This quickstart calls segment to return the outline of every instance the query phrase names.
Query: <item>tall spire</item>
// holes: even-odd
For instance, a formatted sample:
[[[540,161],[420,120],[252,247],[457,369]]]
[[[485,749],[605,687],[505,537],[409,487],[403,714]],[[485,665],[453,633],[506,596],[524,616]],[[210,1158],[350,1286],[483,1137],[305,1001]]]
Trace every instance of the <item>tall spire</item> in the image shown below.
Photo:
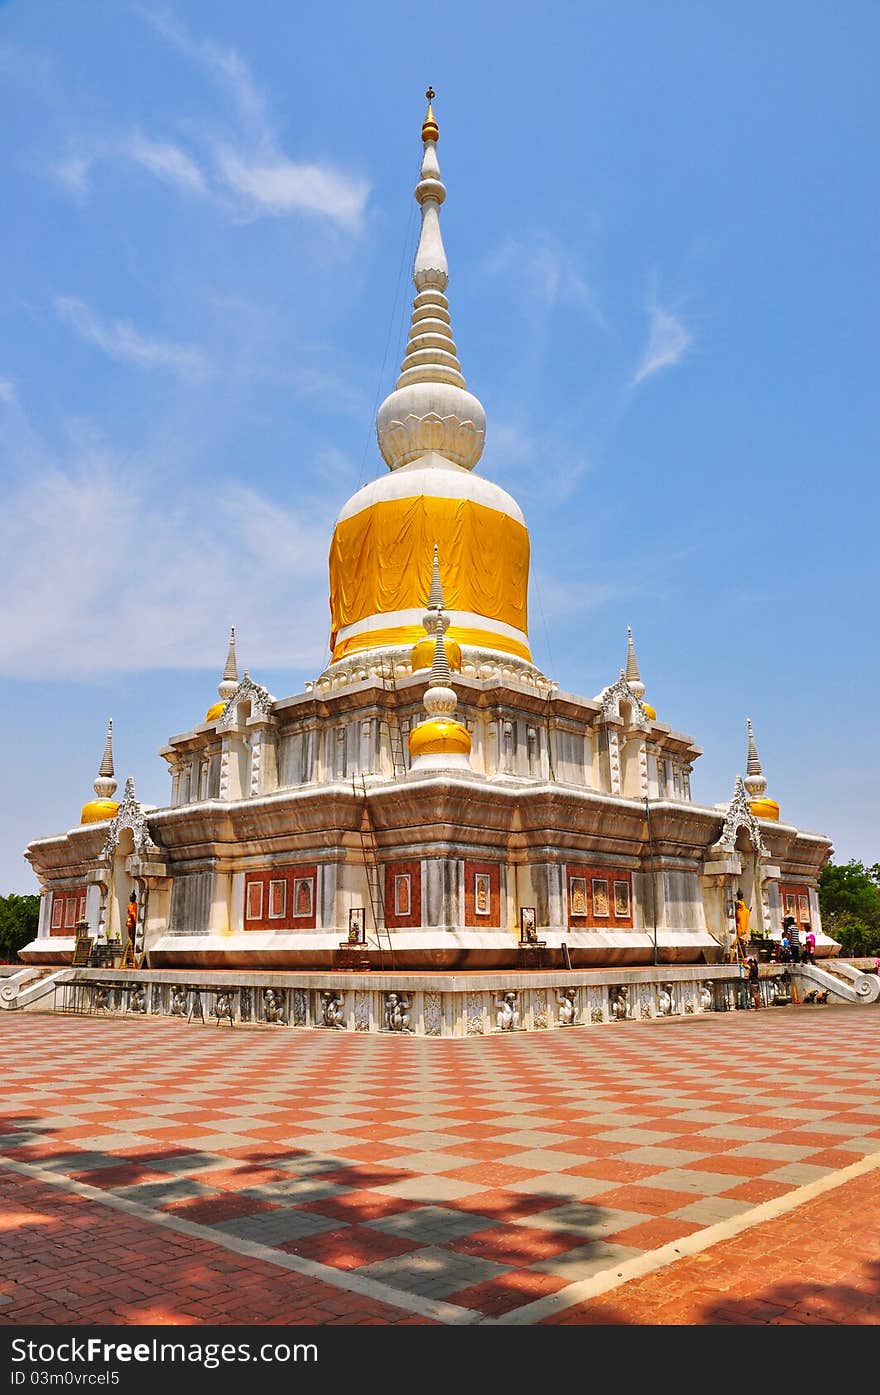
[[[757,799],[763,795],[767,786],[767,782],[763,775],[762,767],[757,751],[751,719],[747,718],[747,774],[745,785],[751,798]]]
[[[752,812],[756,817],[779,821],[779,806],[776,801],[766,796],[767,781],[763,774],[761,762],[757,751],[751,719],[747,717],[747,773],[743,784],[747,792]]]
[[[423,704],[428,717],[411,731],[409,742],[413,769],[444,768],[470,768],[471,737],[466,727],[455,720],[457,696],[451,685],[452,676],[446,646],[445,634],[451,622],[443,607],[443,597],[439,568],[439,549],[435,543],[431,586],[428,605],[422,622],[428,636],[433,636],[433,658],[429,685],[423,697]]]
[[[114,769],[112,743],[112,731],[113,725],[112,718],[109,718],[105,746],[98,774],[99,778],[104,777],[108,777],[112,778],[114,775]],[[114,780],[113,789],[108,793],[112,794],[115,790],[116,784]],[[97,794],[101,792],[96,789]]]
[[[228,700],[238,687],[239,679],[235,647],[235,627],[231,625],[227,657],[221,681],[218,686],[218,690],[220,701],[213,704],[208,710],[205,717],[205,722],[215,721],[221,714]]]
[[[235,626],[230,627],[230,637],[226,662],[223,674],[223,680],[218,689],[221,697],[230,696],[238,683],[238,673],[235,646]]]
[[[94,782],[95,799],[87,802],[82,809],[80,822],[84,824],[104,821],[115,816],[119,805],[113,799],[118,783],[114,777],[114,767],[112,741],[113,720],[109,718],[104,749],[97,776]]]
[[[416,292],[406,353],[395,388],[379,409],[377,427],[380,451],[392,470],[433,452],[456,464],[472,470],[481,456],[485,437],[485,411],[476,397],[467,392],[452,334],[446,288],[448,281],[448,266],[440,227],[439,210],[446,197],[436,152],[439,130],[432,106],[434,91],[429,87],[426,94],[429,104],[422,128],[423,156],[415,197],[421,210],[421,231],[412,274]]]
[[[640,672],[635,650],[632,628],[627,626],[627,660],[625,672],[625,677],[628,685],[634,694],[641,699],[645,691],[645,686],[641,679]]]
[[[439,568],[439,545],[435,543],[433,554],[432,577],[428,601],[428,608],[441,610],[445,607]]]

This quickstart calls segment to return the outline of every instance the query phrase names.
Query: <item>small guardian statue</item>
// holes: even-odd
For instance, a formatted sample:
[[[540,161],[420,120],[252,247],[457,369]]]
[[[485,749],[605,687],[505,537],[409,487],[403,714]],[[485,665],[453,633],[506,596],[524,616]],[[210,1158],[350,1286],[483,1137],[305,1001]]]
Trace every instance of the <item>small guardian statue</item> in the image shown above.
[[[326,990],[321,993],[322,1003],[322,1020],[325,1027],[336,1029],[345,1028],[343,1005],[343,998],[332,990]]]
[[[496,998],[496,1005],[498,1009],[496,1019],[498,1030],[511,1032],[518,1030],[520,1017],[520,1013],[517,1004],[518,993],[510,990],[501,997]]]
[[[556,995],[558,1007],[557,1023],[561,1027],[574,1025],[576,1016],[575,999],[575,990],[567,988],[556,991]]]
[[[184,988],[177,986],[172,986],[171,995],[170,1016],[185,1017],[187,1014],[187,1001],[188,997],[187,992]]]
[[[234,1026],[233,993],[226,991],[222,991],[217,994],[214,1006],[214,1014],[217,1020],[218,1027],[223,1019],[227,1020],[230,1026]]]
[[[673,989],[672,984],[666,984],[662,986],[658,995],[658,1007],[659,1015],[664,1016],[673,1015],[674,1007]]]
[[[616,1020],[625,1020],[628,1015],[628,988],[624,985],[620,985],[612,989],[611,994],[611,1015]]]
[[[702,984],[699,993],[700,1010],[704,1012],[709,1012],[713,1010],[714,1006],[714,996],[713,991],[714,985],[712,981],[707,981]]]
[[[132,987],[129,997],[129,1010],[134,1013],[146,1014],[147,1010],[145,991],[143,985],[137,984]]]
[[[410,1024],[409,1003],[407,998],[392,992],[385,995],[385,1027],[387,1031],[411,1034]]]
[[[282,998],[280,993],[276,994],[275,990],[269,988],[264,991],[264,1018],[267,1023],[275,1025],[287,1025],[283,1010]]]

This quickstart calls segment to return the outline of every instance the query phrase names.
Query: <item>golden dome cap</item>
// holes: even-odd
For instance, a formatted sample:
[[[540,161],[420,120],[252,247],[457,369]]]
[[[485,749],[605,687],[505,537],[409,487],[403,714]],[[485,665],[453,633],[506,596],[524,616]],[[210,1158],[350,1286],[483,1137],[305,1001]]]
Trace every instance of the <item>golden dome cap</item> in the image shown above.
[[[422,723],[411,731],[409,739],[410,756],[458,754],[468,756],[471,750],[471,737],[466,727],[456,721],[430,720]]]
[[[106,821],[115,817],[119,807],[118,802],[111,799],[98,799],[87,802],[82,808],[80,824],[88,824]]]
[[[657,716],[655,708],[649,703],[643,701],[642,704],[644,710],[647,716],[651,721],[655,721]]]
[[[434,638],[425,638],[413,647],[411,655],[411,665],[413,673],[432,667],[434,658],[435,644]],[[444,636],[443,645],[448,665],[451,671],[460,672],[462,664],[462,655],[460,646],[454,639]]]
[[[749,800],[749,806],[752,813],[756,818],[779,822],[780,814],[780,806],[776,801],[768,797]]]
[[[426,116],[422,126],[421,137],[423,142],[432,141],[436,143],[439,138],[439,128],[435,119],[432,104],[433,99],[436,95],[433,88],[430,85],[425,94],[428,101],[428,106]]]

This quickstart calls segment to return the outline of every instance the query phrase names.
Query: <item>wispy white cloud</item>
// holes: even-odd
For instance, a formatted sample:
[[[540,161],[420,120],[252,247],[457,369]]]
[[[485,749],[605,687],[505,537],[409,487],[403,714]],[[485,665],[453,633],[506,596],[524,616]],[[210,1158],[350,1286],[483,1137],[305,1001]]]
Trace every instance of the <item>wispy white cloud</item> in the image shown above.
[[[326,542],[332,522],[310,503],[299,511],[278,506],[253,489],[219,481],[208,504],[202,491],[179,488],[172,506],[150,482],[151,470],[134,474],[128,463],[99,442],[85,440],[71,449],[70,459],[31,471],[21,459],[7,477],[19,480],[0,490],[0,545],[8,577],[0,672],[34,680],[89,679],[112,672],[213,668],[222,660],[222,626],[229,618],[237,624],[241,659],[259,676],[260,665],[318,670],[325,658],[329,620],[326,593]],[[130,565],[134,545],[138,564]]]
[[[695,342],[695,335],[678,315],[660,305],[656,297],[656,292],[652,290],[649,302],[649,328],[648,343],[630,382],[632,388],[662,370],[680,363],[685,357]]]
[[[320,214],[341,226],[354,231],[360,227],[369,186],[365,180],[351,177],[327,166],[294,162],[279,154],[273,154],[264,162],[252,155],[243,156],[228,148],[218,147],[216,151],[217,169],[226,186],[240,199],[243,210],[254,216],[265,214],[283,214],[297,210]]]
[[[54,303],[57,316],[81,339],[96,346],[112,358],[133,363],[148,369],[165,369],[187,377],[205,377],[211,372],[211,366],[202,351],[197,346],[189,346],[145,336],[128,321],[120,319],[101,321],[85,302],[71,297],[57,297]]]
[[[0,379],[0,400],[8,407],[16,407],[18,404],[18,397],[16,385],[13,380],[7,379]]]
[[[69,189],[80,195],[87,193],[93,168],[100,162],[114,161],[139,167],[180,191],[204,197],[233,215],[245,219],[301,213],[322,217],[347,232],[360,231],[370,188],[368,180],[325,161],[292,159],[284,150],[267,113],[267,103],[242,56],[236,50],[207,39],[191,36],[170,12],[144,6],[139,9],[161,39],[217,80],[234,107],[234,117],[223,130],[203,125],[198,154],[176,142],[157,139],[137,131],[124,136],[79,141],[52,171]]]
[[[87,191],[93,167],[100,162],[113,160],[141,167],[155,177],[185,192],[202,196],[209,193],[207,181],[196,161],[179,146],[168,142],[152,140],[138,131],[126,136],[110,140],[102,139],[88,146],[80,144],[76,151],[54,166],[54,174],[72,191],[82,195]]]
[[[490,275],[508,275],[515,278],[517,299],[524,291],[544,309],[566,308],[575,309],[586,312],[598,327],[605,329],[607,325],[595,292],[585,277],[576,257],[548,230],[538,229],[524,239],[510,238],[489,257],[485,267]]]

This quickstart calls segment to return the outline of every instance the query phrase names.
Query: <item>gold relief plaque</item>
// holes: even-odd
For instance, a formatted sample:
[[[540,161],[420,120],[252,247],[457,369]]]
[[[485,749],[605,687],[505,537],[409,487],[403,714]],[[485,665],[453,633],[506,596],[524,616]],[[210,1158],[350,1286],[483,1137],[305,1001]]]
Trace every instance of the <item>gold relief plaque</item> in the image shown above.
[[[804,895],[798,895],[798,919],[804,923],[808,923],[810,918],[809,903],[808,897]]]
[[[569,887],[570,903],[570,915],[575,916],[587,916],[587,901],[586,878],[576,877],[570,879]]]
[[[246,901],[246,920],[258,920],[262,918],[263,912],[263,882],[251,882],[247,884]]]
[[[628,882],[615,880],[613,884],[614,900],[614,916],[620,918],[630,918],[630,891]]]
[[[279,919],[284,917],[286,913],[286,903],[287,885],[286,880],[281,879],[269,881],[269,919]]]
[[[411,915],[411,877],[408,873],[394,876],[394,905],[395,915],[403,917]]]
[[[299,878],[294,880],[294,916],[300,918],[311,917],[313,910],[313,882],[311,878]]]
[[[475,890],[474,901],[476,913],[480,915],[490,915],[491,881],[489,874],[485,873],[476,873],[475,878]]]
[[[594,879],[592,881],[593,912],[595,917],[608,917],[610,912],[608,882],[604,879]]]

